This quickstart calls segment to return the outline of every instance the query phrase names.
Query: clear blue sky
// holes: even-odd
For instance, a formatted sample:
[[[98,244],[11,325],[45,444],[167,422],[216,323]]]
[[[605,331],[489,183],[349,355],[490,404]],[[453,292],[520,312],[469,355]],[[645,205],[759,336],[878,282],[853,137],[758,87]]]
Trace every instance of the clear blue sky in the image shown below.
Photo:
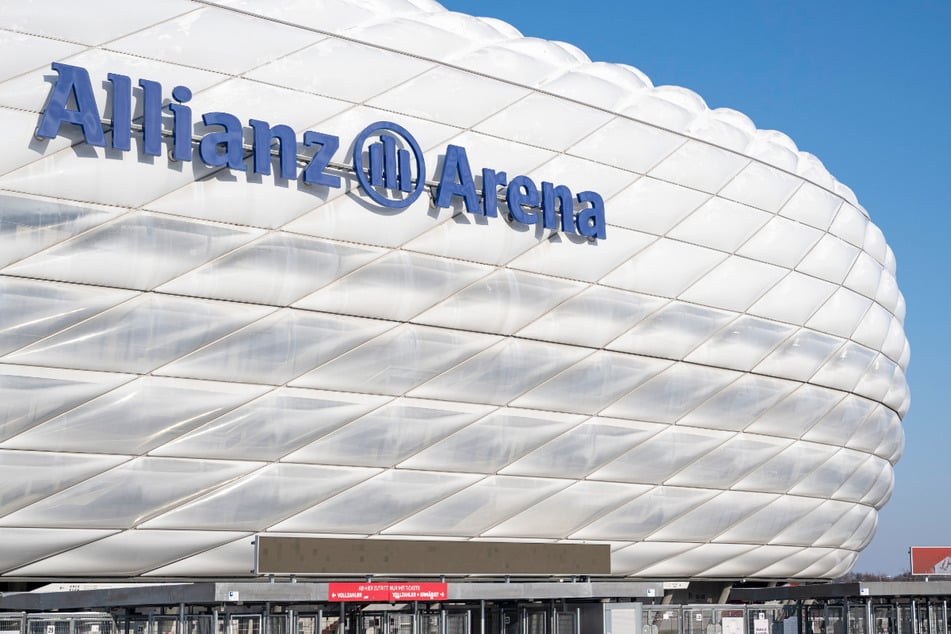
[[[783,131],[802,149],[817,155],[836,178],[853,189],[897,255],[899,285],[907,301],[906,332],[913,348],[909,376],[913,405],[905,420],[906,450],[897,467],[895,491],[880,516],[877,536],[859,559],[854,571],[896,574],[908,569],[907,548],[912,545],[951,546],[951,434],[947,416],[949,341],[949,248],[951,229],[951,2],[888,2],[881,0],[847,0],[839,2],[764,0],[638,2],[631,0],[570,1],[566,0],[444,0],[448,9],[506,20],[526,35],[569,42],[584,50],[592,60],[627,63],[643,70],[656,85],[670,84],[688,87],[703,97],[710,107],[729,107],[747,114],[759,128]]]

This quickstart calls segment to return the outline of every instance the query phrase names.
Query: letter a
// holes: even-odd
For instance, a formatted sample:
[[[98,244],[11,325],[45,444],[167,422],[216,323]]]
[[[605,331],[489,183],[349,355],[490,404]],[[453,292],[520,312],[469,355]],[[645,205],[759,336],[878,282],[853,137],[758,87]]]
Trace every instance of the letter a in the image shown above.
[[[459,146],[448,145],[441,177],[437,190],[435,207],[444,208],[450,207],[452,198],[457,195],[463,197],[466,211],[473,214],[481,214],[482,212],[465,149]]]
[[[85,142],[93,146],[105,147],[105,139],[95,98],[87,69],[55,62],[51,66],[59,75],[50,95],[48,103],[36,132],[38,138],[56,138],[63,122],[80,126],[83,131]],[[67,109],[70,96],[75,96],[76,110]]]
[[[241,122],[232,114],[221,112],[210,112],[203,115],[203,122],[206,126],[217,125],[226,129],[222,132],[209,132],[199,141],[199,155],[206,164],[214,167],[226,165],[230,168],[245,171],[247,167],[243,160],[242,132],[243,128]],[[219,153],[219,147],[223,148],[223,153]]]
[[[580,211],[575,219],[576,227],[581,235],[591,238],[606,239],[605,224],[605,216],[604,203],[602,197],[597,193],[590,191],[586,191],[578,194],[577,199],[579,203],[590,203],[590,206]]]

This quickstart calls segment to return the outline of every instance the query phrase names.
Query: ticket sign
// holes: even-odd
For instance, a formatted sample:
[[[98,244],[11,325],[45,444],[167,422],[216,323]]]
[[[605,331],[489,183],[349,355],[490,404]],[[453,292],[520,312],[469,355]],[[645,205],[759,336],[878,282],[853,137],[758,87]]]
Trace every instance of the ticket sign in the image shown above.
[[[409,601],[442,601],[447,599],[447,584],[435,582],[423,582],[419,583],[328,583],[328,600],[338,602],[386,602]]]
[[[910,549],[911,557],[911,573],[914,575],[951,575],[951,547],[913,547]]]

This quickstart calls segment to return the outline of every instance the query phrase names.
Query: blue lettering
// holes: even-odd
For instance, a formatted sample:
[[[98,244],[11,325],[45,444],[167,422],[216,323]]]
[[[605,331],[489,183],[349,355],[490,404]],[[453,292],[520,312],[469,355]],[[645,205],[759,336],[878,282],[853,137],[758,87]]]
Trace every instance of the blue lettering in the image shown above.
[[[507,185],[507,176],[506,172],[497,172],[488,168],[482,169],[483,183],[483,212],[486,217],[497,217],[498,207],[498,187]]]
[[[564,185],[555,186],[548,182],[542,182],[542,201],[543,227],[551,229],[557,229],[558,225],[556,217],[556,202],[561,214],[561,230],[566,233],[574,233],[573,200],[572,192]]]
[[[289,126],[281,124],[272,127],[265,121],[250,119],[249,123],[253,129],[253,172],[267,175],[271,174],[271,139],[277,139],[279,144],[280,177],[291,180],[297,179],[296,158],[296,134]]]
[[[38,138],[54,138],[58,135],[62,123],[70,123],[82,127],[85,142],[93,146],[105,147],[105,139],[95,98],[87,70],[80,67],[54,62],[51,67],[59,74],[36,132]],[[71,96],[75,98],[76,110],[69,110],[67,106]]]
[[[449,208],[453,196],[463,196],[466,211],[475,214],[481,214],[482,212],[467,156],[464,148],[450,144],[447,148],[440,182],[437,189],[436,202],[436,207]]]
[[[541,223],[544,228],[604,240],[606,233],[604,202],[599,194],[587,190],[574,197],[567,186],[542,181],[541,190],[529,176],[519,175],[509,180],[506,172],[483,167],[481,171],[482,194],[478,193],[466,151],[462,146],[448,144],[433,204],[439,208],[451,208],[455,197],[461,197],[467,213],[498,217],[499,188],[505,188],[505,200],[511,220],[528,225]],[[376,203],[397,210],[408,206],[418,198],[426,185],[425,161],[418,144],[409,132],[394,122],[378,121],[361,130],[354,143],[353,168],[360,187]],[[36,131],[37,138],[56,138],[64,123],[80,126],[86,144],[106,147],[104,131],[87,69],[56,62],[51,65],[58,75]],[[173,88],[168,110],[164,112],[161,83],[140,79],[138,96],[143,107],[141,148],[144,155],[160,156],[163,143],[163,112],[171,114],[171,161],[193,161],[193,112],[189,105],[193,92],[184,85]],[[272,126],[265,120],[249,119],[252,139],[251,173],[270,175],[276,146],[280,178],[291,180],[298,178],[297,160],[298,144],[296,132],[284,123]],[[225,112],[209,112],[202,115],[204,126],[219,128],[208,131],[197,141],[199,158],[208,165],[246,171],[243,124],[235,115]],[[112,148],[121,151],[131,150],[133,87],[129,76],[109,72],[107,76],[112,96],[111,119]],[[316,148],[301,174],[302,183],[341,188],[341,177],[326,172],[341,143],[339,137],[312,131],[304,131],[302,145]],[[379,140],[366,147],[367,160],[364,164],[363,146],[375,132]],[[575,201],[586,206],[575,214]],[[392,190],[410,194],[393,198]],[[412,174],[413,157],[416,164],[416,183]]]
[[[576,225],[579,233],[584,236],[602,239],[606,238],[604,207],[604,203],[602,197],[597,193],[590,191],[586,191],[578,194],[576,199],[581,203],[590,203],[591,206],[579,212],[576,219]]]
[[[221,112],[212,112],[203,114],[203,122],[206,126],[217,125],[224,128],[224,132],[212,132],[205,135],[199,143],[199,154],[202,160],[209,166],[227,166],[233,169],[246,170],[246,166],[243,160],[243,127],[240,121],[232,114]],[[224,151],[219,151],[220,146]]]
[[[539,204],[539,192],[534,182],[528,176],[516,176],[511,181],[507,190],[507,204],[510,214],[515,220],[524,224],[535,224],[538,220],[537,214],[524,210],[522,206],[535,207]]]
[[[161,155],[162,133],[162,126],[161,113],[162,105],[161,84],[148,80],[140,80],[139,85],[143,90],[143,153],[148,155],[157,156]]]
[[[127,151],[131,149],[131,120],[132,116],[131,97],[132,90],[131,85],[131,79],[127,76],[109,73],[106,78],[112,83],[112,148]]]
[[[176,86],[172,92],[172,96],[178,103],[172,103],[168,106],[173,116],[173,138],[174,136],[172,159],[178,161],[191,161],[193,152],[191,140],[192,122],[192,113],[190,107],[182,105],[191,99],[192,95],[191,90],[184,86]]]
[[[326,168],[339,147],[339,137],[306,130],[303,137],[303,143],[305,147],[316,145],[320,146],[305,168],[302,177],[303,182],[307,184],[316,184],[336,188],[342,186],[340,177],[325,173]]]

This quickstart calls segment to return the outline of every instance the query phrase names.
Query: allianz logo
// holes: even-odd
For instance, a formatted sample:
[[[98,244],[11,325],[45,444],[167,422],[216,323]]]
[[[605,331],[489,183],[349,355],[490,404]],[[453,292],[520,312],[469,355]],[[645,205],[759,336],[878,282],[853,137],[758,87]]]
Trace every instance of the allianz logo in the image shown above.
[[[175,86],[167,100],[160,83],[140,78],[135,96],[141,106],[142,120],[133,123],[133,89],[131,77],[109,72],[106,77],[111,97],[111,140],[108,148],[129,152],[133,132],[141,134],[140,148],[144,155],[159,156],[166,150],[172,160],[187,162],[197,159],[206,165],[270,176],[275,155],[279,178],[332,188],[342,187],[340,176],[327,170],[349,171],[349,166],[333,162],[341,147],[339,136],[308,130],[299,139],[295,130],[284,124],[272,125],[265,120],[249,119],[251,146],[244,145],[245,126],[235,115],[225,112],[204,112],[200,118],[207,130],[202,136],[193,136],[193,112],[188,104],[193,92],[185,86]],[[434,207],[447,208],[460,201],[468,213],[488,217],[499,216],[499,203],[504,203],[509,220],[597,240],[606,238],[604,201],[598,193],[586,190],[574,195],[568,187],[543,181],[540,188],[530,177],[521,174],[509,178],[506,172],[483,167],[481,192],[478,188],[464,147],[448,144],[431,196]],[[403,209],[416,201],[428,184],[424,155],[414,137],[402,125],[380,120],[365,127],[354,140],[352,171],[364,193],[378,205],[393,209]],[[84,68],[54,61],[51,66],[57,75],[35,134],[40,140],[58,137],[64,124],[80,127],[85,144],[107,148],[106,136],[88,71]],[[162,130],[170,118],[171,135]],[[298,163],[304,164],[298,175]]]

